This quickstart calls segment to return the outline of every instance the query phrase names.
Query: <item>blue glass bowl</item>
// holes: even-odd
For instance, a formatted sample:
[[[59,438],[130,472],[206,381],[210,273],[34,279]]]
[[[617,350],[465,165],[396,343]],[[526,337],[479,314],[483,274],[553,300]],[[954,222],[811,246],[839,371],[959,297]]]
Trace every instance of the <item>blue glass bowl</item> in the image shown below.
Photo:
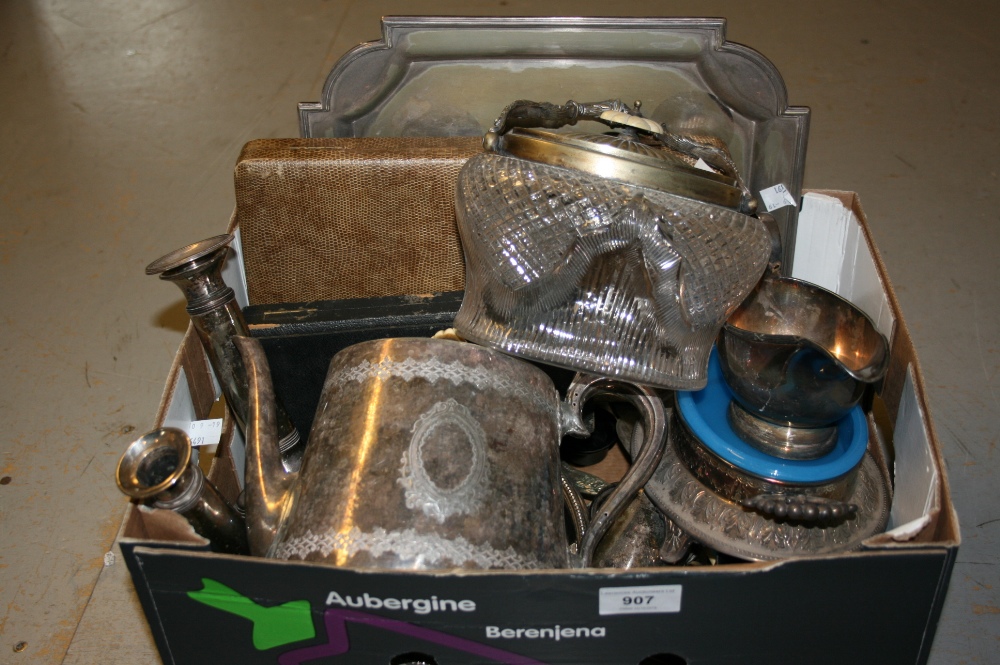
[[[732,393],[724,380],[717,353],[713,348],[708,367],[708,382],[706,388],[695,392],[677,392],[678,412],[690,432],[718,457],[747,473],[769,480],[791,483],[810,484],[827,482],[847,474],[860,463],[867,449],[868,431],[862,407],[856,406],[837,423],[838,437],[834,448],[824,456],[809,460],[788,460],[772,456],[758,450],[740,438],[730,426],[727,415]]]

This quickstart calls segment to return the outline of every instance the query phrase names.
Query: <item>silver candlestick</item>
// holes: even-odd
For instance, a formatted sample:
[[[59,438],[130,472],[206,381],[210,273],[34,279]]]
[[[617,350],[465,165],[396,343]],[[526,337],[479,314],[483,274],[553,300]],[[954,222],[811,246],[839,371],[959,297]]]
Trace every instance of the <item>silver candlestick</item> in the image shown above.
[[[233,234],[224,234],[194,243],[169,253],[148,265],[145,273],[174,283],[181,289],[188,303],[186,310],[204,347],[232,413],[240,428],[244,433],[248,415],[248,384],[244,363],[233,342],[235,336],[249,337],[249,331],[240,309],[235,300],[235,293],[223,280],[221,270],[230,244],[234,239]],[[301,462],[304,445],[297,430],[280,402],[277,406],[278,444],[283,464],[288,472],[297,470]]]
[[[187,519],[196,532],[209,540],[213,550],[233,554],[245,554],[249,552],[245,522],[235,509],[204,476],[199,467],[193,463],[191,441],[183,431],[175,428],[161,428],[148,433],[133,442],[121,457],[116,472],[116,481],[121,491],[134,499],[143,501],[152,500],[155,507],[175,511]]]

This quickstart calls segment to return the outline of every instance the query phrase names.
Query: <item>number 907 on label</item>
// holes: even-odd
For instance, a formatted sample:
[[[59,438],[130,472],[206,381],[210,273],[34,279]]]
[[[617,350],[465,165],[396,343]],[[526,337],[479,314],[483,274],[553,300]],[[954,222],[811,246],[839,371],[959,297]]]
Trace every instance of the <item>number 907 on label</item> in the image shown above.
[[[616,587],[605,587],[600,589],[599,596],[599,615],[605,615],[653,613],[673,613],[680,612],[682,589],[682,585],[658,585],[654,586]]]

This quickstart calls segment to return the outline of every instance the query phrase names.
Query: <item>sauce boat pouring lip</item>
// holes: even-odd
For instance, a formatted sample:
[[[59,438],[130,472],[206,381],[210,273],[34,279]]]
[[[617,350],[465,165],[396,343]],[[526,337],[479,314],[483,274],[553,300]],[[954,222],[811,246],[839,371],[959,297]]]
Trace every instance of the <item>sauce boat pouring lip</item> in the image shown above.
[[[748,412],[769,421],[790,426],[813,427],[828,425],[840,419],[858,403],[867,386],[884,378],[889,362],[888,342],[867,315],[847,300],[814,284],[793,278],[767,274],[727,321],[720,333],[718,347],[724,376],[736,399]]]

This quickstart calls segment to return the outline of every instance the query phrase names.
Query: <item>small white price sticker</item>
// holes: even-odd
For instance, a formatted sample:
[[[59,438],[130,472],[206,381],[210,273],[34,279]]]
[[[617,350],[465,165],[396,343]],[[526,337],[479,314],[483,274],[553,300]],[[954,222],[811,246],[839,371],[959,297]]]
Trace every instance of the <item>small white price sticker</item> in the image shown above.
[[[705,162],[702,158],[698,158],[698,159],[694,166],[697,169],[713,173],[715,173],[715,170]]]
[[[768,212],[772,212],[777,209],[788,206],[797,206],[797,203],[785,185],[778,184],[769,188],[760,191],[761,198]]]
[[[600,589],[599,598],[599,615],[670,613],[680,612],[682,591],[682,585],[658,585],[652,586],[618,587],[605,587]]]
[[[192,421],[186,429],[189,436],[194,447],[218,444],[221,438],[223,419],[207,419],[209,420]]]

